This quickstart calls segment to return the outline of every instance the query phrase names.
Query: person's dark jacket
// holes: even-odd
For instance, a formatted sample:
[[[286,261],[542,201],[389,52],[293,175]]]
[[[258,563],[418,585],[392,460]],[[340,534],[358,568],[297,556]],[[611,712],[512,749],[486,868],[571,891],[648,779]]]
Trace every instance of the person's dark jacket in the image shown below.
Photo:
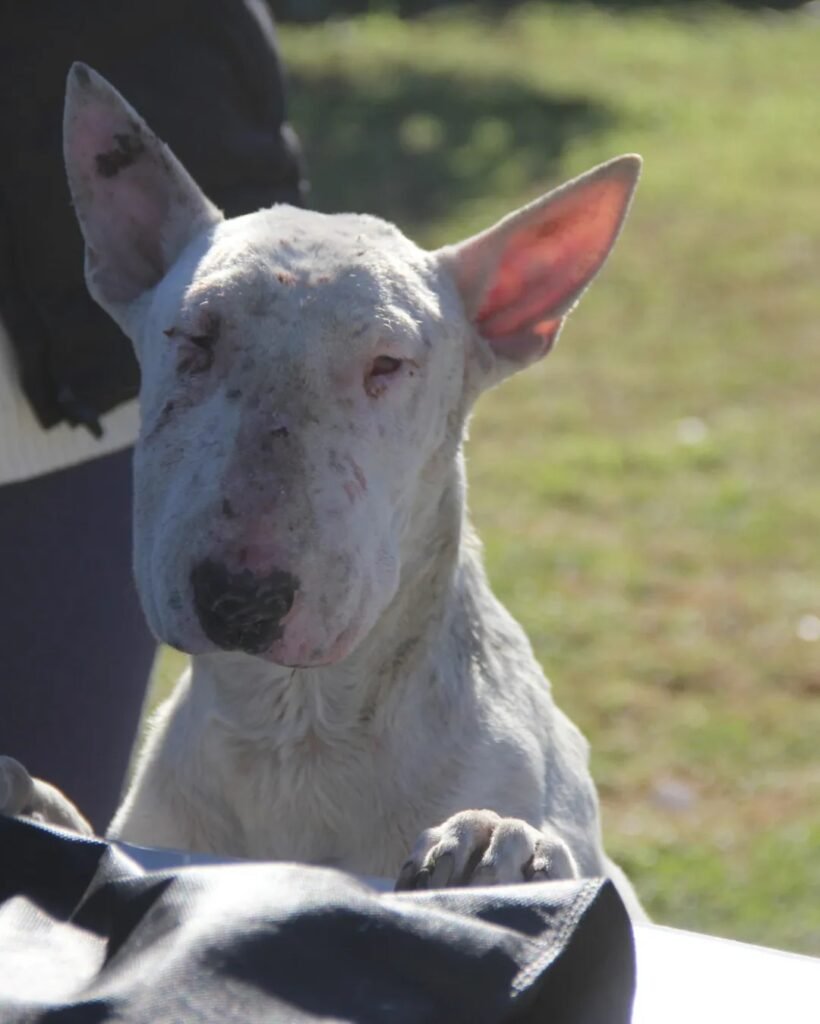
[[[73,60],[81,60],[98,70],[122,93],[175,152],[207,194],[229,217],[280,202],[301,203],[303,186],[298,145],[285,120],[282,78],[270,15],[261,0],[159,0],[145,4],[126,0],[0,0],[0,316],[11,336],[25,392],[43,428],[65,421],[99,432],[99,416],[138,393],[138,370],[128,341],[88,295],[83,278],[83,244],[70,203],[62,159],[61,125],[66,74]]]

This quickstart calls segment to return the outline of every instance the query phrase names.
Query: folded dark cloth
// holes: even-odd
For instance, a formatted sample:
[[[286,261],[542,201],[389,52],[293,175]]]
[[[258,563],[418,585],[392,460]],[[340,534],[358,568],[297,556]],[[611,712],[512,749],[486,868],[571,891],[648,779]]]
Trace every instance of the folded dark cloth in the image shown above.
[[[381,894],[341,871],[290,864],[248,863],[146,872],[112,846],[17,819],[0,818],[0,1018],[5,1024],[135,1022],[285,1022],[338,1021],[386,1024],[532,1022],[562,1024],[626,1024],[630,1019],[635,979],[634,947],[628,916],[610,881],[586,880],[488,888]]]
[[[298,143],[286,122],[283,82],[270,14],[262,0],[168,0],[147,4],[117,0],[0,0],[0,125],[3,159],[0,169],[0,313],[13,341],[25,393],[44,428],[64,420],[99,432],[99,415],[138,393],[138,370],[128,340],[88,296],[83,279],[83,244],[71,206],[62,159],[62,117],[66,74],[75,59],[92,65],[113,83],[173,149],[209,197],[230,216],[283,202],[301,204],[303,187]]]

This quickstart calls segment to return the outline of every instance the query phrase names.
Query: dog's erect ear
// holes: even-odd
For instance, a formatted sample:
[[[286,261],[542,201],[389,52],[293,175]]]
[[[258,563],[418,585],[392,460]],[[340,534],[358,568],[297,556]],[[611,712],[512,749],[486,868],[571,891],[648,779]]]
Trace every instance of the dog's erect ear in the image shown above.
[[[69,184],[86,245],[86,280],[92,296],[120,322],[126,318],[129,305],[161,280],[189,241],[223,218],[221,213],[204,195],[167,146],[154,135],[140,117],[106,80],[82,63],[75,63],[69,71],[64,118],[64,152]]]
[[[564,319],[605,261],[624,221],[640,173],[641,159],[633,154],[612,160],[571,181],[507,217],[488,230],[461,243],[441,250],[440,255],[454,275],[469,317],[499,359],[502,371],[511,372],[545,355],[556,340]]]

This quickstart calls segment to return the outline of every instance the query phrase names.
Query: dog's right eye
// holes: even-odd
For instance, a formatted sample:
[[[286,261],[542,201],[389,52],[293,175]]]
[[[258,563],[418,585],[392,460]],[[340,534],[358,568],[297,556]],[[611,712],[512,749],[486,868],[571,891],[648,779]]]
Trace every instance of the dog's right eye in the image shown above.
[[[401,365],[401,360],[387,355],[377,356],[372,365],[370,372],[370,376],[385,376],[397,372]]]
[[[387,379],[396,374],[400,371],[404,363],[401,359],[387,355],[380,355],[374,359],[365,377],[364,386],[367,393],[371,398],[379,397],[384,391],[387,385]]]
[[[178,355],[177,370],[181,373],[204,373],[212,367],[214,359],[214,348],[217,335],[207,334],[192,335],[183,333],[176,328],[172,327],[162,332],[176,342]]]

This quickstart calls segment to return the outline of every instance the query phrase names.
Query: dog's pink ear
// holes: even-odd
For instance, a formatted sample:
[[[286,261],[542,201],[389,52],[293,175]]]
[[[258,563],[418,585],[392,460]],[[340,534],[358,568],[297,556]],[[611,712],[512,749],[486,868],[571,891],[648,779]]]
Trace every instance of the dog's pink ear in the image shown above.
[[[640,172],[641,159],[631,154],[608,162],[575,179],[507,217],[488,230],[440,253],[455,276],[468,315],[496,355],[513,369],[527,364],[545,355],[555,342],[565,317],[606,260],[624,221]]]
[[[188,242],[222,218],[222,214],[204,195],[170,150],[153,134],[141,118],[106,80],[82,63],[75,63],[69,71],[64,118],[64,153],[70,189],[86,245],[86,277],[89,289],[98,302],[119,320],[129,304],[160,281]]]

